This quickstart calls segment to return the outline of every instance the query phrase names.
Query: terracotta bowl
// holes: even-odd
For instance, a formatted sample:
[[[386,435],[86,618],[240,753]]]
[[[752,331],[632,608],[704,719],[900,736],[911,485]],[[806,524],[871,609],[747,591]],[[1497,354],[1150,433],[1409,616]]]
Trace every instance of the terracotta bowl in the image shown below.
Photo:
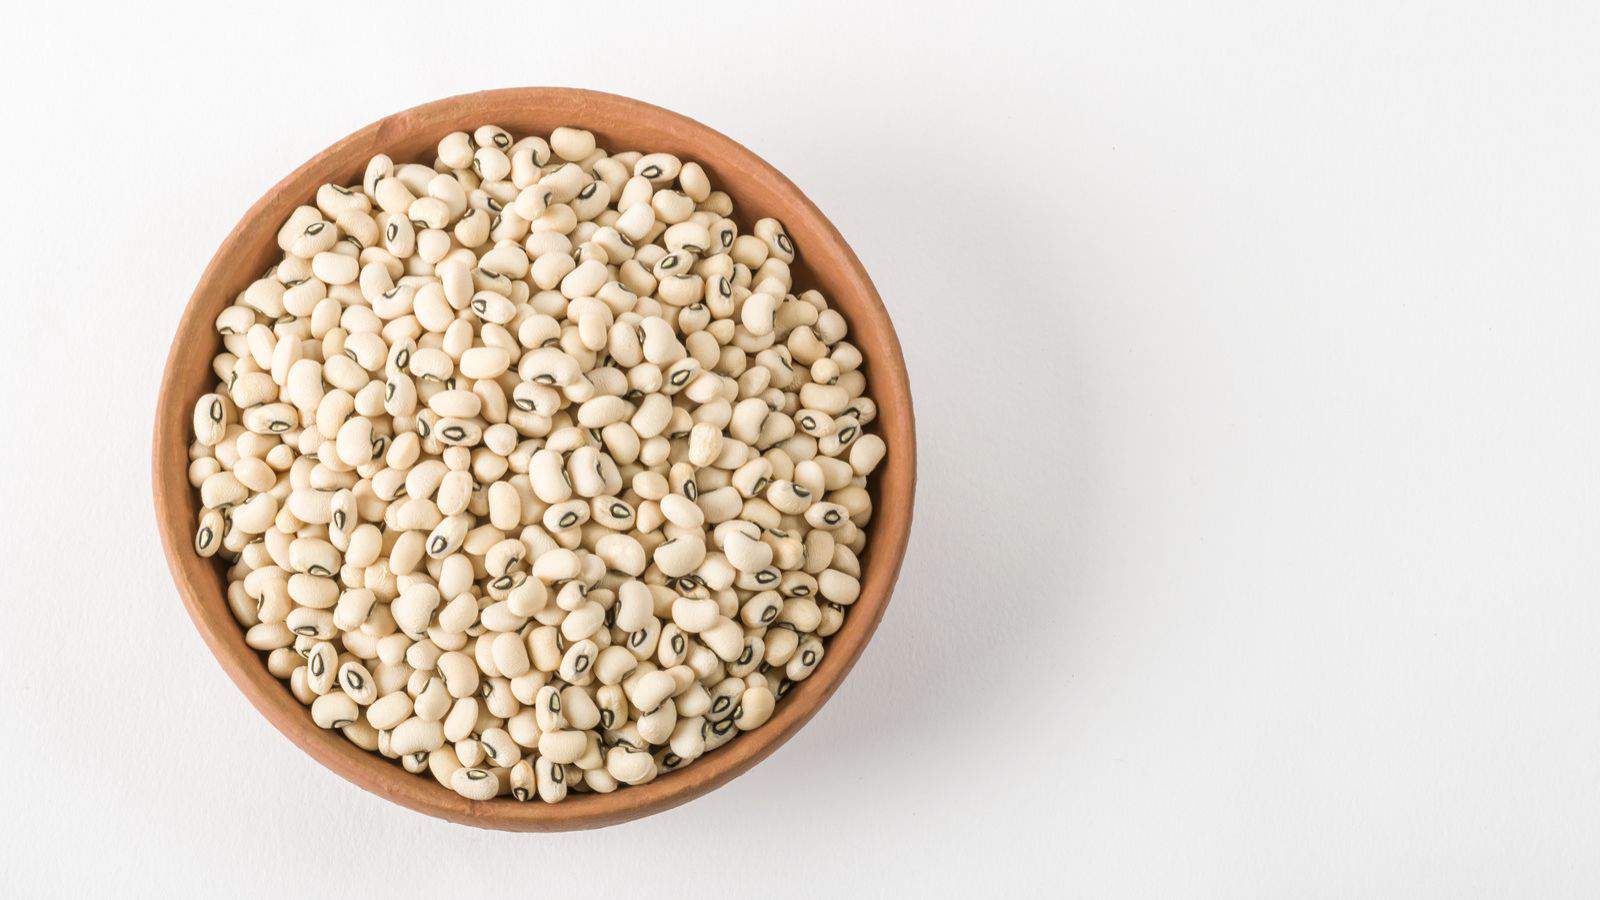
[[[183,315],[165,367],[154,431],[153,496],[168,564],[189,614],[219,663],[253,705],[291,741],[341,777],[384,798],[429,815],[480,827],[526,831],[585,829],[617,823],[668,809],[722,785],[770,755],[811,718],[838,687],[864,649],[884,612],[904,555],[912,516],[916,458],[912,404],[901,350],[887,312],[862,265],[833,225],[790,180],[738,143],[689,118],[632,99],[576,89],[526,88],[489,91],[444,99],[389,116],[337,142],[282,180],[245,214],[209,263]],[[468,800],[314,725],[307,711],[265,667],[264,657],[248,647],[225,603],[222,564],[198,557],[191,548],[199,503],[185,475],[193,405],[214,383],[209,362],[221,346],[213,321],[242,289],[277,260],[276,230],[297,205],[310,202],[321,183],[357,183],[369,158],[381,151],[400,161],[431,161],[438,141],[448,132],[494,123],[518,135],[572,124],[594,132],[603,148],[669,152],[704,165],[715,186],[733,196],[742,232],[762,216],[778,217],[796,241],[800,256],[793,269],[797,287],[819,289],[848,320],[852,338],[864,355],[871,396],[880,411],[873,429],[887,441],[888,455],[873,478],[874,516],[870,524],[861,593],[816,671],[779,702],[770,722],[671,774],[608,794],[574,794],[561,803]]]

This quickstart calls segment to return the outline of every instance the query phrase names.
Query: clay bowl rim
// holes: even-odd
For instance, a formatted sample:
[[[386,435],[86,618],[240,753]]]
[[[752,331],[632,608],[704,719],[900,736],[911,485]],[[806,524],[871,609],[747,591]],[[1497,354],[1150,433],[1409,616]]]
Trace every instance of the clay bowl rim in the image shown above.
[[[181,317],[163,374],[154,429],[152,483],[158,526],[169,567],[188,613],[216,660],[253,706],[290,741],[342,778],[389,801],[452,822],[500,830],[559,831],[601,827],[660,812],[702,795],[732,780],[768,756],[803,726],[837,689],[866,646],[885,610],[907,546],[914,498],[916,454],[913,411],[904,359],[888,313],[861,263],[835,227],[793,183],[750,150],[696,120],[631,98],[574,88],[530,87],[464,94],[421,105],[381,119],[339,140],[285,177],[249,209],[215,252]],[[562,803],[466,800],[425,775],[414,775],[318,726],[244,640],[225,603],[220,565],[196,556],[191,543],[198,502],[187,480],[187,445],[194,402],[212,385],[209,361],[221,344],[212,326],[217,313],[274,260],[276,230],[293,207],[310,201],[318,184],[358,181],[368,158],[388,151],[399,162],[417,159],[444,134],[488,122],[522,133],[572,124],[595,132],[601,146],[667,151],[704,164],[716,187],[732,194],[742,232],[763,215],[780,217],[801,251],[795,274],[796,287],[818,287],[844,315],[865,358],[870,391],[880,411],[875,429],[890,448],[871,489],[876,503],[863,565],[862,592],[816,671],[781,700],[769,722],[690,764],[644,785],[602,794],[572,795]]]

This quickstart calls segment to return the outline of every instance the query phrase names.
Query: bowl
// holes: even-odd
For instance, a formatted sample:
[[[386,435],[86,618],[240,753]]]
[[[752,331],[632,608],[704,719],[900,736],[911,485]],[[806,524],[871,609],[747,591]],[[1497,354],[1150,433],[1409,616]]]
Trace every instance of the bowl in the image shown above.
[[[915,474],[914,421],[907,374],[893,325],[867,273],[840,233],[791,181],[737,142],[689,118],[633,99],[573,88],[515,88],[461,95],[416,107],[382,119],[338,141],[287,176],[247,211],[209,262],[183,314],[166,363],[154,426],[153,493],[165,556],[189,615],[220,665],[253,705],[289,740],[344,779],[395,803],[453,822],[503,830],[548,831],[592,828],[622,822],[674,807],[726,783],[770,755],[812,717],[835,691],[862,652],[885,610],[905,552],[912,515]],[[276,230],[296,206],[310,202],[321,183],[357,183],[369,158],[382,151],[397,161],[429,161],[443,135],[494,122],[519,136],[569,125],[591,130],[603,148],[670,152],[707,169],[714,186],[733,196],[742,234],[760,217],[777,217],[796,241],[800,257],[793,269],[796,286],[817,287],[843,315],[865,360],[870,395],[879,409],[876,428],[889,449],[870,486],[875,505],[863,565],[862,590],[814,674],[791,689],[766,724],[652,782],[606,794],[573,794],[560,803],[467,800],[425,775],[415,775],[313,723],[308,711],[266,667],[262,655],[248,647],[225,602],[223,565],[198,556],[191,547],[199,502],[186,476],[193,404],[215,383],[209,363],[222,344],[213,321],[241,290],[277,260]]]

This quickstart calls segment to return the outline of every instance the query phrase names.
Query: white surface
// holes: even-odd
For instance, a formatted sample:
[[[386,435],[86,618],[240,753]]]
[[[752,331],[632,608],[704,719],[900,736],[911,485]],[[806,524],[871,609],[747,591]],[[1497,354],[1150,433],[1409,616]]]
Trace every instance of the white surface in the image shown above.
[[[1131,3],[985,11],[970,2],[892,14],[865,3],[715,7],[519,4],[391,16],[377,7],[89,11],[45,3],[9,13],[0,55],[6,118],[0,419],[0,540],[8,553],[0,641],[0,758],[9,777],[0,824],[0,869],[13,896],[81,893],[421,896],[825,895],[1592,896],[1600,889],[1600,606],[1596,337],[1600,42],[1593,4],[1493,15],[1486,4],[1246,4],[1210,11]],[[212,661],[176,600],[152,530],[146,458],[157,381],[178,313],[216,244],[259,193],[326,144],[388,112],[465,90],[545,82],[632,94],[698,118],[744,142],[798,182],[852,241],[897,319],[917,396],[922,462],[916,529],[895,601],[854,674],[808,728],[752,773],[686,808],[599,833],[515,837],[449,826],[383,803],[320,769],[256,716]]]

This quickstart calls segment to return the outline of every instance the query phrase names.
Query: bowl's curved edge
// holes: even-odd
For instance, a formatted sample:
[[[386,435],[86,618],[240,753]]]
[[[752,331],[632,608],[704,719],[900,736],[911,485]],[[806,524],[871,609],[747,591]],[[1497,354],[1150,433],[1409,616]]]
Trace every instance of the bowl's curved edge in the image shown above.
[[[255,708],[290,741],[347,781],[416,811],[467,825],[524,831],[573,830],[600,827],[664,811],[718,787],[765,759],[821,709],[859,658],[885,611],[908,544],[915,496],[916,466],[915,421],[904,358],[893,325],[868,274],[837,229],[790,179],[729,137],[682,115],[617,95],[571,88],[506,88],[445,98],[387,116],[337,141],[283,178],[244,214],[215,252],[182,314],[161,382],[152,448],[152,487],[164,553],[189,616],[219,664]],[[208,361],[216,345],[210,318],[199,316],[233,271],[224,269],[259,220],[275,206],[299,205],[298,184],[338,155],[355,153],[362,161],[394,144],[398,136],[448,120],[498,121],[506,108],[552,108],[562,120],[604,132],[595,122],[654,118],[663,135],[690,133],[695,152],[676,151],[689,158],[704,159],[710,146],[729,158],[715,170],[739,169],[742,176],[764,182],[799,206],[803,219],[786,214],[783,221],[800,243],[805,269],[839,273],[858,282],[874,315],[868,322],[847,314],[858,341],[865,335],[873,346],[866,356],[888,454],[873,487],[874,496],[900,499],[894,506],[875,505],[861,594],[813,677],[795,686],[766,724],[684,768],[643,785],[607,794],[580,795],[554,805],[506,800],[470,801],[356,747],[339,735],[315,727],[284,686],[265,669],[222,602],[220,613],[207,607],[200,585],[222,586],[216,568],[191,550],[193,503],[186,474],[188,405],[201,392],[185,382],[206,383],[208,368],[184,378],[189,355],[203,353]],[[267,265],[249,268],[251,279]]]

